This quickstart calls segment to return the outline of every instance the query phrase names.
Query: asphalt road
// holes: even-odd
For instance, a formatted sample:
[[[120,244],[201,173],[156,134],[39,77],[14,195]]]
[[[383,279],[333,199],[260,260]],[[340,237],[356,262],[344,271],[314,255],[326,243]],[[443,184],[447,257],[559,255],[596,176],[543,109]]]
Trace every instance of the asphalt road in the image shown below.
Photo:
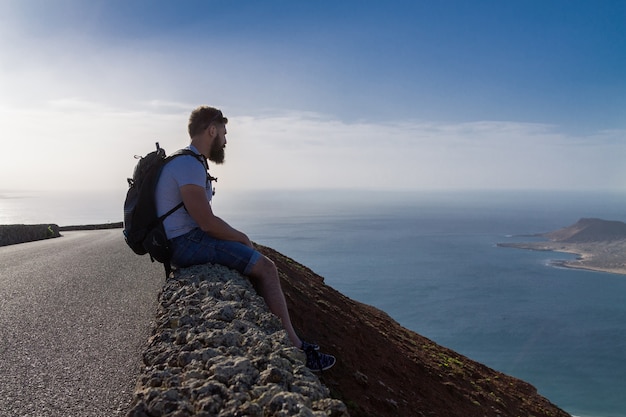
[[[152,264],[147,256],[138,257],[125,245],[120,229],[109,230],[64,232],[61,238],[0,247],[0,417],[37,416],[56,417],[121,416],[126,415],[141,366],[141,355],[146,345],[156,313],[158,292],[165,282],[162,264]]]

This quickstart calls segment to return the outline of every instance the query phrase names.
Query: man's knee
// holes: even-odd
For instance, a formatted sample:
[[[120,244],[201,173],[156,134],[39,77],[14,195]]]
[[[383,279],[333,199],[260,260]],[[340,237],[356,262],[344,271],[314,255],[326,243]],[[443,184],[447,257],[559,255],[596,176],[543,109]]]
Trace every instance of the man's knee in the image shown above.
[[[261,256],[257,262],[256,262],[251,271],[251,276],[260,278],[263,277],[272,277],[277,276],[277,269],[273,261],[265,256]]]

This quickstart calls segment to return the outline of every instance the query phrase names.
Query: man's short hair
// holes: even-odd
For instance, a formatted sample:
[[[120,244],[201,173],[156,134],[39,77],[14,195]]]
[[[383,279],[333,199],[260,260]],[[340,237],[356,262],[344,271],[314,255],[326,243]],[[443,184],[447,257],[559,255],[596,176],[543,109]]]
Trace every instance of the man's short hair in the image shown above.
[[[221,110],[207,106],[200,106],[193,110],[189,118],[188,126],[188,130],[190,137],[193,137],[200,133],[214,123],[224,124],[228,123],[228,119],[222,115]]]

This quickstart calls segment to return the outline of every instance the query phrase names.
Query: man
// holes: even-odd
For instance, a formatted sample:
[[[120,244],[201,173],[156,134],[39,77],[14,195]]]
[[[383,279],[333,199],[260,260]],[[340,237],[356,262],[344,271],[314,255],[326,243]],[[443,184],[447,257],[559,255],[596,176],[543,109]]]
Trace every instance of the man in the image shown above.
[[[179,209],[165,219],[164,227],[172,249],[172,266],[183,267],[199,264],[212,263],[220,264],[236,270],[248,277],[267,304],[271,312],[280,318],[291,342],[305,351],[307,355],[307,367],[314,371],[326,370],[333,366],[336,360],[333,356],[321,353],[318,346],[302,341],[296,333],[292,325],[276,267],[273,262],[255,249],[247,236],[214,214],[211,207],[212,191],[212,179],[208,174],[207,159],[217,164],[224,163],[226,139],[226,125],[228,121],[218,109],[206,106],[201,106],[192,111],[187,128],[192,141],[187,148],[200,156],[199,158],[189,155],[180,156],[167,163],[163,169],[156,188],[156,202],[158,214],[162,215],[182,201],[185,209]]]

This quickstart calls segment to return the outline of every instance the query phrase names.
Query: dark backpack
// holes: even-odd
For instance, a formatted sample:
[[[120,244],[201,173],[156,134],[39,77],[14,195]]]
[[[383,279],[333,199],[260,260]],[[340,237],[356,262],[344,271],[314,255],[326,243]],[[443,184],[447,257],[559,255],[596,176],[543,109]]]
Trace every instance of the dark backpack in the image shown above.
[[[124,234],[126,243],[138,255],[149,254],[152,261],[157,261],[163,263],[167,277],[171,271],[170,261],[171,257],[170,249],[163,224],[164,219],[183,206],[183,201],[161,216],[157,215],[155,195],[156,187],[161,172],[166,163],[179,156],[186,155],[193,155],[207,167],[203,157],[187,149],[180,150],[168,157],[157,141],[155,151],[148,153],[145,157],[135,156],[139,160],[135,167],[132,178],[128,178],[129,187],[124,204]]]

